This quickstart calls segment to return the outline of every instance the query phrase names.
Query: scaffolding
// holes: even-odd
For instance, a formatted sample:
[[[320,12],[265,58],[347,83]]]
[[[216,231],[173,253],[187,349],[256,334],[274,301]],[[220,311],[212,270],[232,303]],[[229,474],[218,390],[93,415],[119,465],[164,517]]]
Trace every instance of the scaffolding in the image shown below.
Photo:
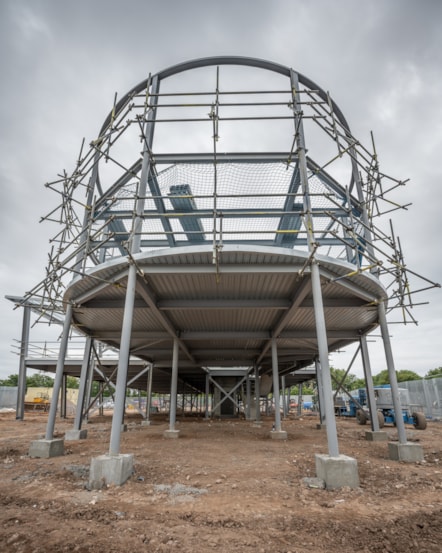
[[[367,333],[380,326],[395,400],[399,407],[386,315],[396,311],[395,322],[414,323],[415,294],[439,285],[407,267],[400,242],[388,214],[410,206],[397,204],[397,189],[407,183],[382,173],[372,134],[368,146],[353,136],[345,117],[328,92],[294,69],[258,59],[222,57],[190,61],[149,76],[118,100],[116,93],[112,108],[97,137],[88,144],[83,140],[74,169],[45,184],[59,197],[59,203],[42,220],[58,223],[60,231],[53,237],[45,277],[17,304],[39,306],[42,317],[63,317],[65,342],[71,325],[91,339],[119,349],[115,409],[109,453],[118,455],[129,355],[134,355],[171,374],[171,431],[174,431],[176,385],[178,373],[196,393],[206,391],[206,377],[212,367],[246,367],[249,375],[272,374],[274,391],[279,389],[279,378],[315,364],[326,421],[330,456],[339,456],[333,412],[328,354],[350,343],[360,342],[365,367],[369,365],[365,345]],[[279,394],[275,394],[275,431],[282,432],[279,417]],[[62,339],[57,375],[61,371],[67,346]],[[405,431],[398,425],[400,442],[406,442]],[[53,424],[49,422],[47,438],[51,437]]]

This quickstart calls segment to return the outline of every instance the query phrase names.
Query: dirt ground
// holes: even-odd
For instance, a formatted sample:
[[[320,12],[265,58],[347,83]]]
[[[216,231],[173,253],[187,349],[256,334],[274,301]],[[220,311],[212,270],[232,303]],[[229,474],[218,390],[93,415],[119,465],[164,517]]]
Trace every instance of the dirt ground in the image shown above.
[[[244,420],[206,421],[189,415],[179,420],[180,437],[176,440],[162,438],[168,422],[160,415],[155,415],[151,427],[141,426],[139,417],[128,418],[128,431],[122,435],[122,452],[135,454],[135,473],[124,486],[91,491],[87,489],[90,458],[108,451],[111,419],[107,417],[93,417],[87,426],[88,438],[83,441],[65,442],[65,456],[49,459],[28,458],[30,441],[44,436],[47,414],[35,412],[26,415],[26,421],[15,421],[15,413],[0,414],[0,551],[5,553],[100,552],[112,553],[167,552],[193,553],[208,552],[300,553],[305,552],[441,553],[442,549],[442,422],[430,422],[425,432],[407,428],[408,440],[422,443],[425,462],[407,464],[388,460],[386,443],[366,442],[365,429],[349,419],[338,419],[340,452],[357,458],[361,488],[330,491],[309,486],[304,479],[315,476],[314,453],[327,451],[325,431],[316,429],[316,416],[291,417],[282,424],[288,435],[288,441],[270,440],[271,419],[264,419],[261,429]],[[65,430],[72,428],[73,420],[57,420],[56,434],[62,436]],[[397,431],[393,427],[386,429],[391,440],[397,439]]]

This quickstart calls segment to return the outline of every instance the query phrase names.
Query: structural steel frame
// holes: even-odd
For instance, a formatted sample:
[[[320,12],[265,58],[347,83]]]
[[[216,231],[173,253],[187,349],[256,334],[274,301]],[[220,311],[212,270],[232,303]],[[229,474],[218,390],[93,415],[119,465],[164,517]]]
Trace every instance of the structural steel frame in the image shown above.
[[[175,431],[177,376],[194,392],[206,393],[213,367],[244,367],[247,374],[253,372],[258,391],[260,375],[272,374],[276,431],[281,431],[279,400],[280,378],[315,364],[321,405],[321,420],[326,420],[329,456],[339,457],[328,354],[360,340],[368,389],[371,381],[366,337],[375,327],[381,329],[395,409],[401,411],[386,315],[398,308],[404,322],[416,322],[409,308],[414,306],[410,279],[424,281],[422,290],[439,285],[405,267],[401,245],[390,224],[389,234],[376,220],[401,207],[387,195],[406,183],[381,173],[373,140],[370,150],[353,136],[344,115],[328,93],[310,79],[288,67],[258,59],[226,56],[200,59],[179,64],[149,76],[117,101],[88,150],[83,142],[74,171],[46,185],[61,195],[62,203],[43,218],[60,223],[61,230],[54,238],[45,278],[16,304],[25,306],[20,367],[23,376],[29,332],[29,309],[39,307],[40,313],[64,320],[53,393],[58,397],[62,382],[71,327],[87,338],[81,373],[81,409],[83,413],[93,340],[118,349],[119,358],[115,381],[115,404],[109,454],[118,456],[127,385],[152,390],[152,375],[157,368],[170,374],[171,390],[170,431]],[[269,151],[256,146],[245,152],[242,143],[231,141],[237,148],[222,152],[222,130],[251,125],[274,125],[275,133],[288,129],[285,151]],[[193,142],[185,130],[201,123],[210,133],[207,147],[198,150],[198,130],[193,152],[165,150],[168,125],[184,145]],[[263,76],[261,89],[227,88],[223,84],[223,71],[239,67]],[[325,158],[315,159],[315,147],[321,152],[321,140],[308,141],[313,128],[327,143]],[[126,156],[134,129],[141,143],[141,155]],[[57,405],[52,402],[45,439],[52,439]],[[135,355],[146,363],[146,369],[132,375],[130,357]],[[200,70],[213,71],[214,86],[206,87]],[[189,91],[178,77],[198,75]],[[402,417],[397,417],[400,444],[406,442]],[[161,128],[164,134],[157,149],[156,136]],[[81,415],[75,419],[75,429],[81,429]],[[183,174],[194,182],[182,182]],[[104,380],[112,375],[101,373]]]

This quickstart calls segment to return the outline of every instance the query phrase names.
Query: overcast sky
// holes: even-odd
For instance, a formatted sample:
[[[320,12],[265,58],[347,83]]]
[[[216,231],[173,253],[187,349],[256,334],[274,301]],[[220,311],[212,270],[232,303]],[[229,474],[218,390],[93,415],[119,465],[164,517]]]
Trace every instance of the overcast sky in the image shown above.
[[[400,179],[410,178],[410,184],[398,192],[400,202],[414,204],[407,212],[394,216],[396,232],[400,237],[408,267],[438,282],[442,282],[441,225],[442,191],[441,165],[442,139],[442,4],[440,0],[124,0],[0,0],[0,230],[2,255],[0,261],[0,379],[18,371],[18,357],[12,353],[14,340],[20,339],[22,314],[3,295],[22,295],[43,278],[53,228],[38,221],[57,203],[53,193],[44,188],[44,183],[53,180],[64,169],[72,171],[83,136],[88,143],[95,138],[112,105],[115,91],[120,96],[151,73],[189,59],[220,55],[238,55],[265,59],[295,68],[329,91],[343,112],[355,136],[367,144],[373,130],[382,170]],[[391,332],[396,369],[412,369],[423,376],[428,370],[442,365],[442,291],[438,289],[416,296],[415,301],[431,303],[414,309],[419,327],[392,325]],[[369,343],[374,374],[386,368],[381,343]],[[345,369],[352,353],[351,347],[342,356],[332,355],[332,364]],[[352,372],[361,376],[361,362],[356,361]],[[32,335],[44,340],[41,328]]]

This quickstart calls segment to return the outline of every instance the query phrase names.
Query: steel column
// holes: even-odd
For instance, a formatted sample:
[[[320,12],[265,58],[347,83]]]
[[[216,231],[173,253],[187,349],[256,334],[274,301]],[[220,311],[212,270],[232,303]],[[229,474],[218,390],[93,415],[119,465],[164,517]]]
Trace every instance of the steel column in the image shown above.
[[[72,306],[69,302],[67,306],[64,321],[62,335],[57,363],[51,402],[49,412],[45,438],[47,440],[52,440],[54,432],[56,415],[60,390],[63,378],[64,370],[64,366],[66,355],[69,336],[72,317]]]
[[[285,376],[281,376],[282,403],[283,411],[283,418],[286,418],[288,413],[287,406],[286,395]]]
[[[361,353],[364,373],[366,385],[367,393],[367,398],[371,421],[371,426],[373,431],[377,432],[380,430],[375,397],[374,390],[371,367],[370,362],[368,349],[366,335],[361,335],[360,341],[361,347]]]
[[[255,407],[255,418],[256,422],[260,422],[261,420],[260,403],[260,382],[259,369],[258,365],[255,365],[255,370],[254,368],[255,376],[255,402],[256,400]]]
[[[312,291],[319,359],[321,365],[324,401],[323,409],[327,422],[326,426],[329,455],[333,457],[339,457],[336,423],[334,412],[331,378],[328,357],[328,346],[324,311],[319,267],[315,257],[315,253],[317,245],[314,233],[314,229],[310,195],[305,143],[302,116],[302,107],[299,102],[299,81],[297,73],[291,70],[291,81],[293,93],[293,101],[295,124],[297,131],[296,139],[298,150],[299,164],[303,197],[303,207],[306,214],[305,223],[308,239],[308,249],[312,259],[311,268],[311,275]]]
[[[28,352],[30,325],[30,316],[31,310],[29,306],[25,305],[23,311],[22,333],[20,347],[19,373],[18,384],[18,388],[16,408],[16,420],[24,420],[24,406],[26,391],[26,377],[27,373],[26,362],[26,357]]]
[[[130,351],[130,346],[137,275],[137,267],[132,262],[129,267],[122,328],[120,346],[120,350],[114,411],[111,433],[109,455],[119,455],[121,433],[121,426],[124,415],[126,386]],[[150,150],[153,137],[154,126],[152,121],[155,115],[155,109],[149,113],[149,119],[145,126],[146,133],[143,151],[143,158],[136,205],[134,222],[129,242],[132,255],[139,252],[141,240],[142,216],[144,209],[147,184],[151,167]],[[151,89],[154,94],[158,93],[158,79],[155,79]]]
[[[314,303],[315,320],[317,336],[319,356],[319,360],[321,367],[323,394],[323,410],[326,420],[326,426],[329,455],[332,457],[339,457],[339,452],[336,423],[334,412],[333,394],[330,370],[328,356],[328,347],[326,331],[326,326],[322,298],[322,294],[320,278],[319,267],[315,260],[311,265],[312,288]]]
[[[153,369],[153,364],[151,364],[150,367],[147,377],[146,404],[145,414],[145,418],[148,422],[150,419],[151,408],[152,402],[152,391]]]
[[[176,418],[177,396],[178,369],[179,343],[177,337],[173,342],[173,347],[172,370],[171,381],[170,404],[170,411],[169,426],[169,430],[173,431],[175,430]]]
[[[407,443],[405,428],[400,401],[399,391],[390,340],[384,302],[382,300],[378,305],[378,310],[379,320],[386,358],[387,366],[391,389],[391,392],[395,416],[396,427],[398,431],[399,444],[403,444]]]
[[[281,430],[280,402],[279,378],[278,361],[277,346],[276,339],[272,338],[271,346],[272,356],[273,389],[274,404],[275,414],[275,431],[280,432]]]
[[[326,419],[323,408],[324,403],[323,394],[322,374],[321,370],[321,366],[319,361],[316,357],[315,361],[316,375],[317,380],[318,396],[319,409],[320,421],[321,425],[326,424]]]
[[[251,374],[247,373],[246,384],[246,405],[245,414],[246,420],[250,420],[251,406],[251,388],[250,375]]]
[[[122,328],[121,339],[121,343],[117,376],[115,400],[114,405],[114,412],[112,420],[109,455],[118,455],[120,449],[121,431],[121,427],[124,416],[126,395],[126,387],[130,350],[130,345],[134,304],[135,291],[137,275],[136,266],[132,264],[129,268]]]
[[[89,336],[87,336],[86,339],[83,360],[80,376],[80,380],[78,396],[73,429],[79,431],[81,428],[84,408],[86,392],[87,383],[89,371],[89,367],[91,362],[91,354],[93,339]]]
[[[61,390],[60,407],[60,417],[65,419],[66,417],[67,405],[67,375],[63,374]]]
[[[209,419],[209,402],[210,384],[209,375],[207,372],[205,382],[205,419]]]

